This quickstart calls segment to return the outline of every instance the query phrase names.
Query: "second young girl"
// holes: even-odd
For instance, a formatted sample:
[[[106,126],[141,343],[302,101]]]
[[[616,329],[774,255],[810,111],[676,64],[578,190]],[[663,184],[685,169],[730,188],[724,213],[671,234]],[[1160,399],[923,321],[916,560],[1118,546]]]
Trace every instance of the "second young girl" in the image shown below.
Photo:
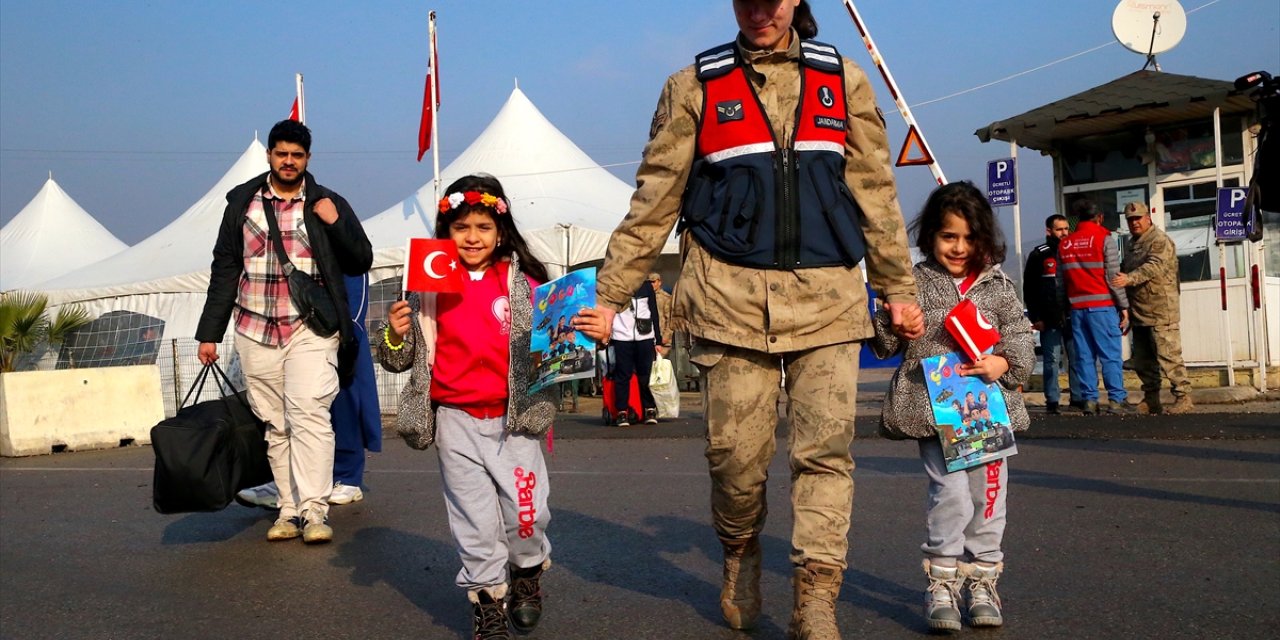
[[[454,239],[466,274],[462,293],[411,293],[391,306],[378,350],[379,361],[391,372],[413,371],[401,397],[397,430],[414,449],[437,445],[450,529],[463,564],[455,583],[466,590],[473,607],[473,636],[478,639],[510,638],[508,623],[521,633],[533,630],[542,614],[541,574],[550,566],[550,544],[547,538],[549,484],[540,442],[555,417],[554,390],[529,395],[532,289],[547,278],[546,267],[531,254],[511,217],[510,204],[497,178],[474,174],[451,183],[439,205],[435,237]]]
[[[903,361],[893,377],[884,402],[881,430],[888,438],[916,439],[929,482],[923,567],[929,581],[925,612],[930,629],[951,632],[961,629],[962,588],[968,590],[968,617],[971,627],[999,626],[1004,622],[996,586],[1004,568],[1002,545],[1006,519],[1008,458],[948,474],[921,363],[922,359],[959,350],[943,324],[946,314],[966,297],[1002,335],[992,352],[976,362],[957,366],[955,372],[1002,386],[1013,431],[1025,430],[1030,422],[1019,387],[1028,379],[1035,360],[1030,322],[1024,317],[1015,286],[999,267],[1006,250],[988,199],[969,182],[956,182],[935,189],[913,225],[919,250],[927,257],[913,269],[926,326],[924,336],[908,343],[891,333],[889,312],[880,310],[875,316],[876,334],[873,347],[881,358],[904,351]]]

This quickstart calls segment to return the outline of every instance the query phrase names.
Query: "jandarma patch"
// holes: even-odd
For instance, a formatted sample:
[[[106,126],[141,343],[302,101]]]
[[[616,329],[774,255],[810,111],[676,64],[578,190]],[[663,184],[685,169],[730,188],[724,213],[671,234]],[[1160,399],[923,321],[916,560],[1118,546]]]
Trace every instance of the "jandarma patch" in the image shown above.
[[[827,116],[815,116],[814,123],[816,127],[832,129],[841,131],[845,130],[845,120],[834,118]]]
[[[716,103],[717,123],[742,120],[744,116],[742,102],[741,100],[733,100]]]

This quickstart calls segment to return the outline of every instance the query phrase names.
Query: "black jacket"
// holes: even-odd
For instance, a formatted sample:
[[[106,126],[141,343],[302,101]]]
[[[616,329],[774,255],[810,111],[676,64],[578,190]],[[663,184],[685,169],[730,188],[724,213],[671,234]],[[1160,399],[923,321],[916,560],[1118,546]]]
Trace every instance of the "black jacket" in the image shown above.
[[[372,264],[372,248],[360,222],[350,205],[342,196],[324,187],[309,172],[304,175],[307,184],[303,218],[315,264],[341,317],[350,318],[343,275],[360,275],[366,273]],[[268,173],[264,173],[232,189],[227,195],[227,204],[214,248],[207,299],[199,321],[195,337],[200,342],[221,342],[238,299],[239,283],[244,265],[243,226],[246,211],[252,199],[265,185]],[[346,379],[353,370],[356,344],[351,324],[344,322],[340,329],[339,374]],[[314,212],[315,202],[328,197],[338,210],[338,219],[332,224],[325,224]]]
[[[1054,239],[1037,246],[1030,252],[1023,275],[1023,291],[1029,319],[1033,323],[1042,321],[1047,328],[1064,328],[1067,324],[1067,310],[1057,253],[1058,241]]]

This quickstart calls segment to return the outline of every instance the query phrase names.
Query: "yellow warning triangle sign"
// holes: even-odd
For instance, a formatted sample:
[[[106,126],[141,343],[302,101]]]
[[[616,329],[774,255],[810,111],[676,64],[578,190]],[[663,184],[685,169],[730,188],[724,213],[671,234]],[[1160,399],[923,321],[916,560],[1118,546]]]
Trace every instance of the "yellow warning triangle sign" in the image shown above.
[[[934,158],[931,156],[923,143],[915,125],[910,125],[907,135],[895,165],[900,167],[907,166],[930,165],[934,163]],[[919,152],[919,157],[915,158],[909,158],[913,148]]]

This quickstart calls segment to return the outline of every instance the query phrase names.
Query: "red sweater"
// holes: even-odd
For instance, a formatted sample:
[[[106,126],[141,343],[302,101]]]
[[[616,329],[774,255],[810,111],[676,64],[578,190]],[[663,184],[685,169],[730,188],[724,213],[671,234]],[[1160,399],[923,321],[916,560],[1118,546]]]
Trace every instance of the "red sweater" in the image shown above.
[[[464,291],[458,294],[442,293],[437,296],[437,330],[435,363],[432,369],[431,402],[459,408],[478,418],[502,417],[506,411],[508,391],[510,314],[507,286],[508,262],[500,262],[484,272],[480,281],[464,277]]]

